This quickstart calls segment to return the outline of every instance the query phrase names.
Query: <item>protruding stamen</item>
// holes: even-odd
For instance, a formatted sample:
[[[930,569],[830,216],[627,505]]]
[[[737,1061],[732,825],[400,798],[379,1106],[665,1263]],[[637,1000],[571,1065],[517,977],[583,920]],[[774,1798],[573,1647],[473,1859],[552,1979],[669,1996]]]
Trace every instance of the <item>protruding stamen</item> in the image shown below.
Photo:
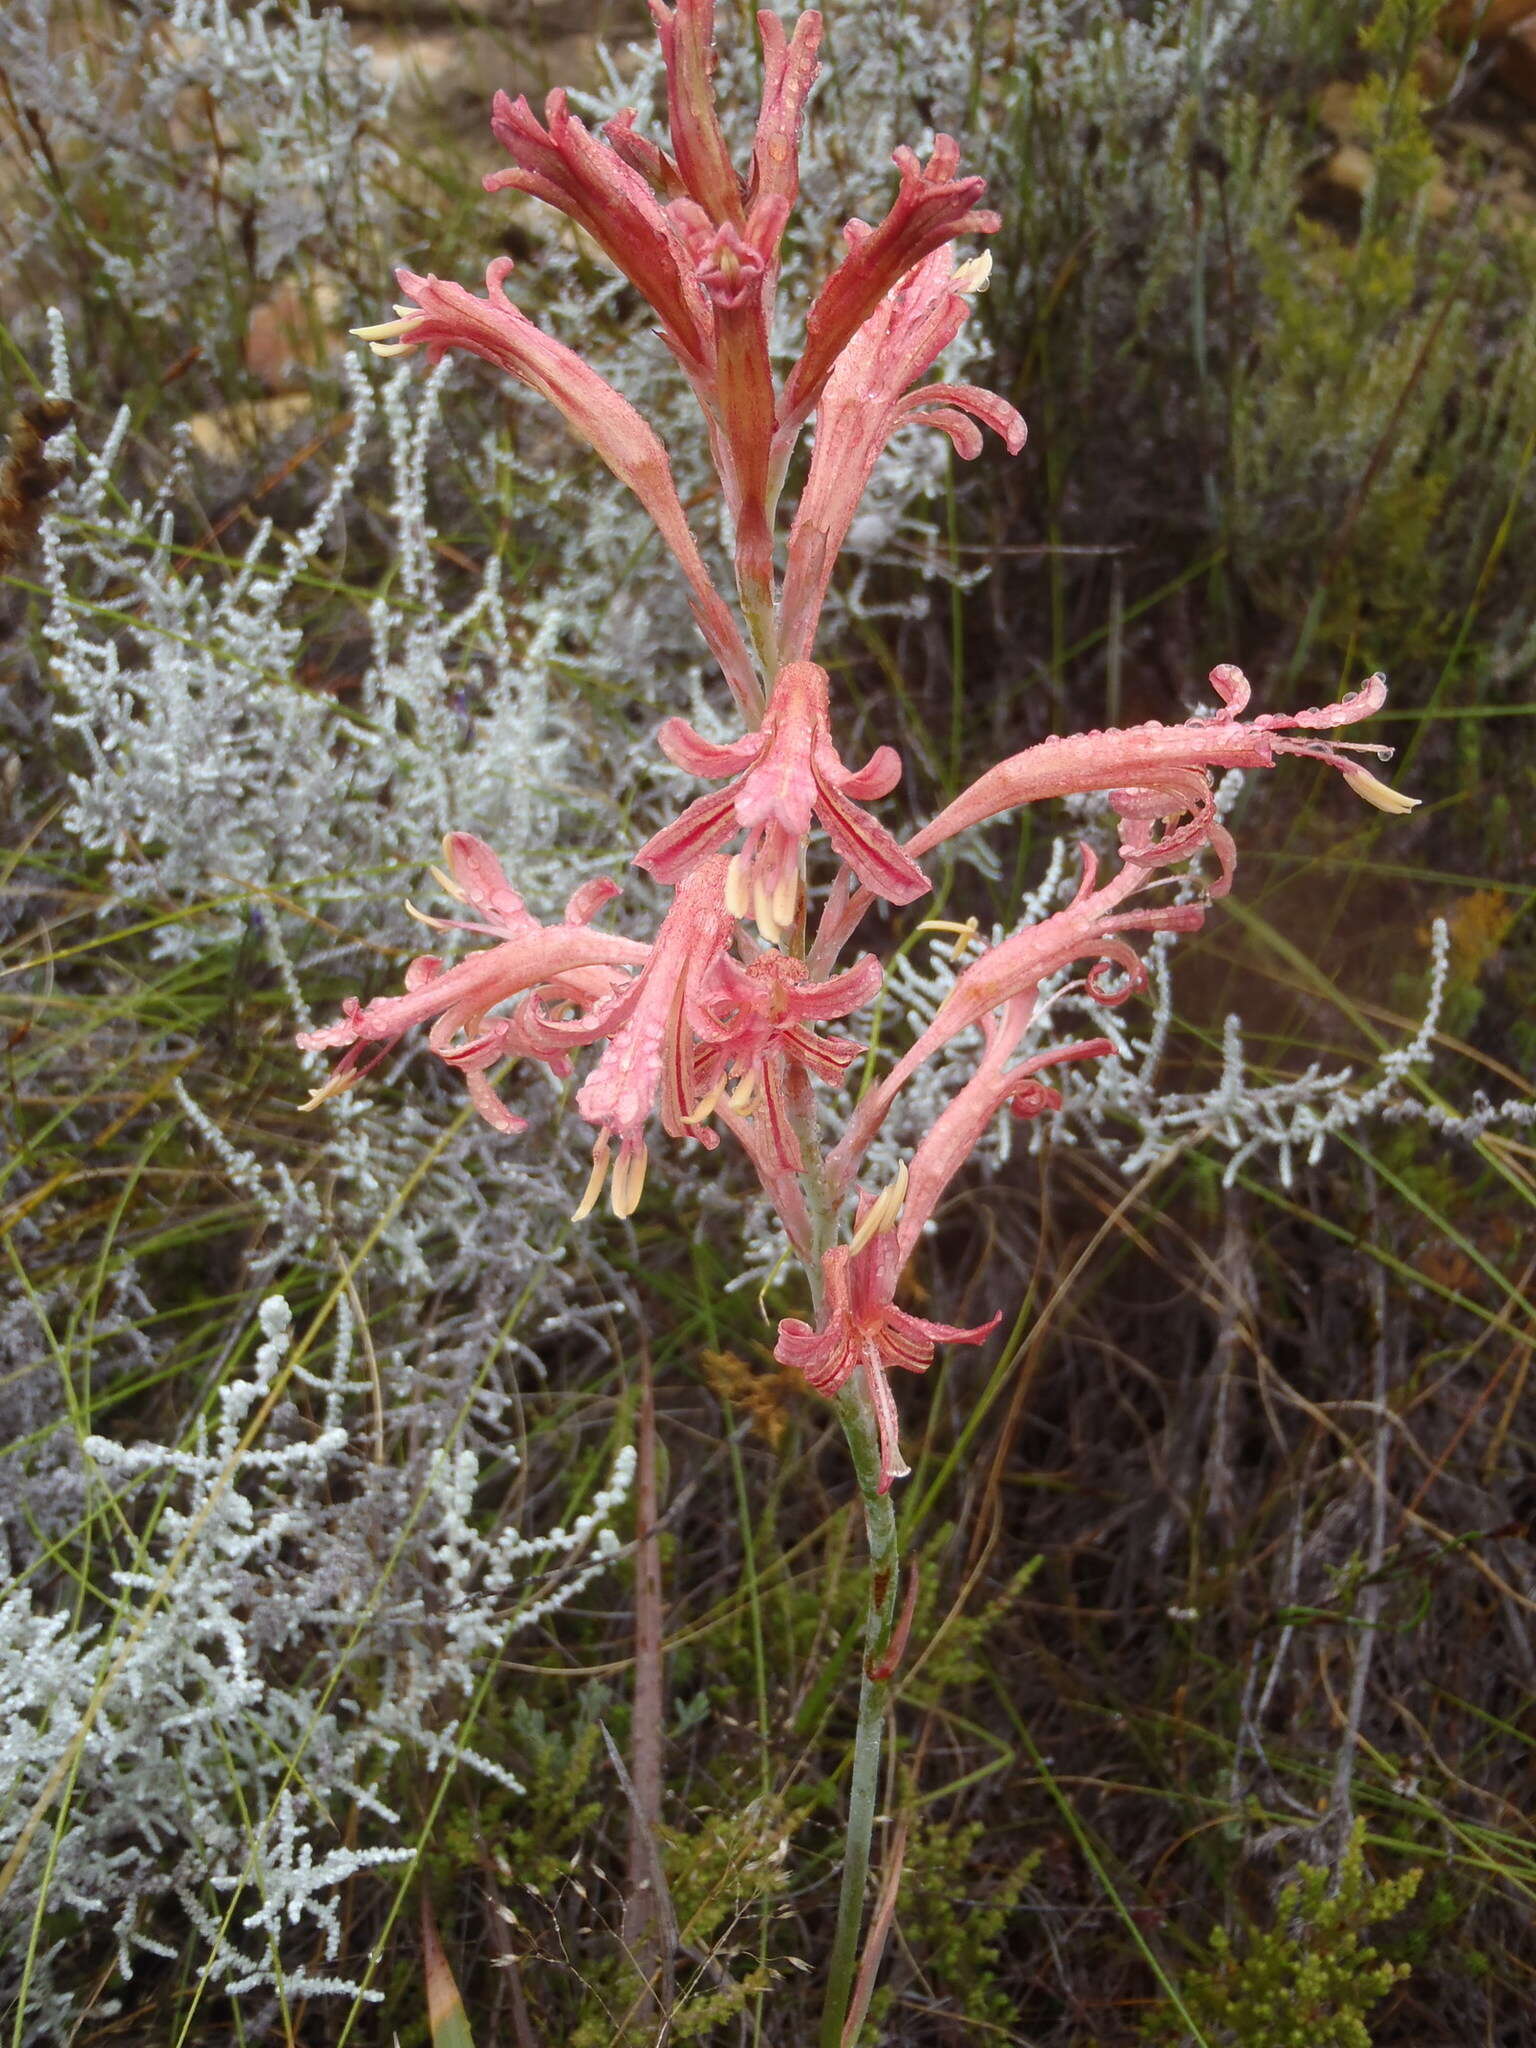
[[[777,880],[772,895],[772,915],[775,922],[781,928],[790,926],[794,919],[799,893],[799,876],[797,868],[792,863],[786,863]]]
[[[731,1108],[738,1113],[746,1113],[756,1093],[756,1068],[750,1068],[741,1078],[729,1097]]]
[[[452,835],[445,835],[442,843],[445,859],[449,865],[449,872],[435,866],[429,870],[447,894],[456,901],[467,904],[470,900],[467,894],[454,878],[451,872],[453,862]]]
[[[391,358],[408,352],[417,345],[408,335],[422,322],[424,316],[417,307],[396,305],[397,319],[351,330],[353,337],[364,340],[375,355],[382,358]]]
[[[725,1092],[725,1076],[720,1079],[701,1100],[692,1112],[687,1114],[682,1118],[682,1122],[689,1125],[702,1124],[714,1113]]]
[[[749,873],[739,853],[733,856],[728,866],[723,895],[725,908],[732,917],[744,920],[750,913]]]
[[[1343,770],[1343,779],[1356,795],[1375,808],[1389,815],[1403,815],[1418,807],[1422,800],[1405,794],[1386,784],[1365,768],[1351,765]]]
[[[414,344],[397,341],[424,318],[418,308],[396,308],[399,317],[393,320],[351,330],[351,335],[370,344],[376,353],[387,354],[398,353]],[[383,348],[379,344],[396,344]]]
[[[951,961],[958,961],[972,942],[977,941],[979,934],[979,920],[973,916],[963,923],[940,919],[925,920],[916,928],[921,932],[931,931],[955,934],[955,942],[950,954]]]
[[[363,1077],[363,1069],[346,1070],[338,1067],[298,1106],[301,1113],[307,1113],[317,1108],[323,1103],[347,1091]]]
[[[608,1168],[610,1147],[607,1134],[601,1132],[594,1146],[593,1161],[590,1177],[580,1203],[572,1213],[572,1221],[581,1221],[591,1214],[601,1194]]]
[[[988,250],[956,266],[949,283],[950,290],[963,294],[974,294],[983,292],[988,289],[993,262],[992,253]]]
[[[850,1252],[858,1253],[879,1233],[894,1227],[904,1206],[908,1190],[909,1173],[906,1161],[902,1161],[891,1181],[871,1206],[850,1242]]]
[[[772,945],[778,945],[782,935],[775,912],[775,897],[767,888],[760,878],[754,877],[753,894],[753,908],[755,920],[762,935]]]
[[[621,1220],[633,1214],[640,1202],[648,1164],[648,1150],[642,1142],[634,1146],[622,1146],[614,1168],[610,1193],[613,1214]]]
[[[408,916],[433,930],[446,931],[459,928],[455,921],[447,920],[422,912],[407,899],[404,899],[404,908]]]

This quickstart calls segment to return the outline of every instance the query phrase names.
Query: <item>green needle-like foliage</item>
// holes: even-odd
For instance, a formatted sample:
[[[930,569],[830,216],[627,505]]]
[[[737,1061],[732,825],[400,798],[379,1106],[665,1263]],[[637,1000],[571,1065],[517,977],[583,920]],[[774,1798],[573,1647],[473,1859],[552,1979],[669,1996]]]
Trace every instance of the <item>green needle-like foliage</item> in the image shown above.
[[[1410,1964],[1388,1960],[1363,1937],[1373,1926],[1399,1913],[1416,1893],[1422,1873],[1415,1868],[1393,1879],[1375,1880],[1365,1867],[1363,1823],[1356,1823],[1336,1870],[1304,1863],[1280,1891],[1272,1928],[1250,1931],[1240,1944],[1219,1926],[1210,1937],[1211,1962],[1189,1973],[1179,1985],[1183,2002],[1209,2048],[1372,2048],[1365,2018],[1410,1971]],[[1164,2011],[1148,2026],[1148,2040],[1184,2044],[1194,2040],[1182,2022]]]

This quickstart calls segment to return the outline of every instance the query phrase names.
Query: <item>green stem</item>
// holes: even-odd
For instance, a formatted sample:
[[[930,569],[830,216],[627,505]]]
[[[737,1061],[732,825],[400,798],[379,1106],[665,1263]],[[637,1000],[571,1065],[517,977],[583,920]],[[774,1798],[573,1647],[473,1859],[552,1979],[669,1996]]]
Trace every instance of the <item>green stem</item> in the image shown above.
[[[891,1678],[884,1665],[897,1620],[899,1559],[895,1514],[889,1493],[879,1493],[880,1461],[876,1427],[862,1376],[855,1376],[837,1397],[835,1404],[846,1435],[860,1488],[870,1560],[870,1573],[858,1715],[854,1743],[837,1925],[830,1959],[819,2048],[841,2048],[856,1971],[878,1788],[882,1735]]]

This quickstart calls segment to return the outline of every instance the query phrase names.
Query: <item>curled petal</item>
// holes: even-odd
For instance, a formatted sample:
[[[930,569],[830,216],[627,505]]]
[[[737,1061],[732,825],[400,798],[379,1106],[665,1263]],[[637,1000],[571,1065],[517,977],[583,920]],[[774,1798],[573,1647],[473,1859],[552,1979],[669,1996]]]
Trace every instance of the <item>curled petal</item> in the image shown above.
[[[970,419],[954,408],[925,408],[918,410],[904,409],[900,425],[924,425],[943,432],[963,460],[975,460],[981,453],[985,442],[980,430]]]
[[[1021,1082],[1009,1099],[1013,1114],[1020,1119],[1032,1119],[1044,1114],[1059,1111],[1062,1106],[1062,1097],[1057,1090],[1030,1077]]]
[[[899,408],[903,418],[943,427],[959,447],[955,428],[948,423],[953,414],[964,414],[990,428],[1003,442],[1010,456],[1021,452],[1027,439],[1027,425],[1014,406],[997,394],[973,385],[938,384],[919,386],[907,393]],[[965,422],[965,431],[975,439],[972,455],[981,447],[980,436]],[[932,418],[930,409],[936,406],[943,410],[945,418]]]
[[[1210,671],[1208,679],[1221,701],[1223,709],[1214,715],[1212,722],[1225,722],[1238,718],[1251,699],[1251,686],[1244,672],[1234,664],[1219,664]]]
[[[934,1348],[939,1344],[979,1345],[997,1328],[1002,1319],[1000,1311],[983,1324],[969,1327],[953,1326],[919,1317],[894,1307],[888,1311],[887,1322],[888,1342],[891,1335],[900,1334],[908,1348],[908,1359],[913,1359],[922,1347],[927,1347],[928,1357],[920,1363],[906,1363],[909,1370],[923,1370],[931,1360]]]
[[[1111,937],[1100,939],[1098,943],[1100,958],[1088,972],[1084,984],[1087,993],[1095,1000],[1107,1006],[1115,1007],[1123,1003],[1133,994],[1147,985],[1147,974],[1143,962],[1130,945],[1122,940]],[[1125,979],[1118,985],[1106,978],[1114,965],[1122,969]]]
[[[608,876],[591,877],[576,889],[569,898],[565,910],[565,923],[577,926],[588,924],[597,912],[621,893],[619,885]]]
[[[667,759],[685,772],[706,779],[718,779],[743,772],[756,757],[760,746],[756,733],[749,733],[732,743],[721,745],[703,739],[686,719],[675,716],[664,721],[656,733],[657,744]]]
[[[884,977],[883,966],[874,954],[864,954],[853,966],[823,982],[808,982],[789,991],[786,1000],[790,1015],[809,1020],[824,1021],[845,1016],[873,1001],[880,991]]]
[[[786,1318],[780,1321],[774,1355],[778,1362],[802,1373],[810,1386],[821,1392],[833,1392],[850,1374],[843,1369],[845,1348],[835,1333],[819,1333],[797,1318]]]
[[[703,858],[723,847],[739,828],[733,789],[703,795],[688,806],[679,817],[653,835],[632,857],[633,863],[666,883],[675,883]]]
[[[843,795],[861,802],[882,798],[890,794],[900,782],[903,770],[900,754],[891,745],[880,745],[862,768],[854,771],[844,770],[838,779],[838,786]]]
[[[1356,722],[1379,711],[1386,702],[1387,692],[1385,675],[1377,671],[1360,687],[1334,704],[1304,709],[1293,714],[1273,713],[1263,714],[1252,722],[1260,730],[1278,730],[1290,728],[1313,730],[1331,729]]]
[[[467,1092],[474,1107],[486,1123],[504,1135],[517,1136],[528,1128],[527,1120],[508,1109],[494,1089],[484,1071],[472,1070],[465,1074]]]

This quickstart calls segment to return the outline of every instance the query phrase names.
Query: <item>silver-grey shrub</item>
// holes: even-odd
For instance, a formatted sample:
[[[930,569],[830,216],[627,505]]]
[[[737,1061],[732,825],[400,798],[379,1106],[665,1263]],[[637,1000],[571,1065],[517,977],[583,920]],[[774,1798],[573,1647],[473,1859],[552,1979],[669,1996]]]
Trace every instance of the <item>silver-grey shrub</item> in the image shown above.
[[[128,1444],[86,1435],[80,1524],[47,1558],[17,1559],[0,1605],[0,1862],[18,1859],[5,1906],[12,1937],[0,1973],[0,1997],[25,2005],[22,2040],[56,2041],[70,2020],[82,1932],[93,1953],[109,1934],[125,1984],[145,1955],[179,1959],[189,1926],[199,1939],[199,1984],[238,1997],[258,1991],[372,1997],[366,1952],[342,1952],[339,1888],[359,1873],[413,1858],[407,1826],[381,1789],[402,1747],[430,1767],[462,1765],[519,1790],[504,1763],[476,1752],[462,1721],[499,1649],[577,1594],[617,1551],[612,1519],[630,1487],[632,1452],[620,1450],[606,1482],[571,1526],[527,1538],[508,1522],[486,1536],[474,1511],[480,1460],[450,1442],[403,1462],[380,1462],[372,1431],[373,1393],[355,1331],[346,1324],[320,1368],[292,1353],[289,1305],[275,1294],[260,1305],[250,1361],[227,1377],[182,1444]],[[105,1596],[82,1609],[54,1570],[93,1526]]]
[[[245,295],[232,282],[264,283],[291,269],[335,258],[377,225],[381,174],[394,160],[386,130],[391,90],[336,11],[315,12],[308,3],[235,7],[222,0],[157,0],[98,19],[63,0],[17,0],[0,14],[0,60],[23,121],[10,138],[9,221],[0,284],[25,282],[33,304],[46,281],[79,313],[143,321],[221,354],[238,336]]]

